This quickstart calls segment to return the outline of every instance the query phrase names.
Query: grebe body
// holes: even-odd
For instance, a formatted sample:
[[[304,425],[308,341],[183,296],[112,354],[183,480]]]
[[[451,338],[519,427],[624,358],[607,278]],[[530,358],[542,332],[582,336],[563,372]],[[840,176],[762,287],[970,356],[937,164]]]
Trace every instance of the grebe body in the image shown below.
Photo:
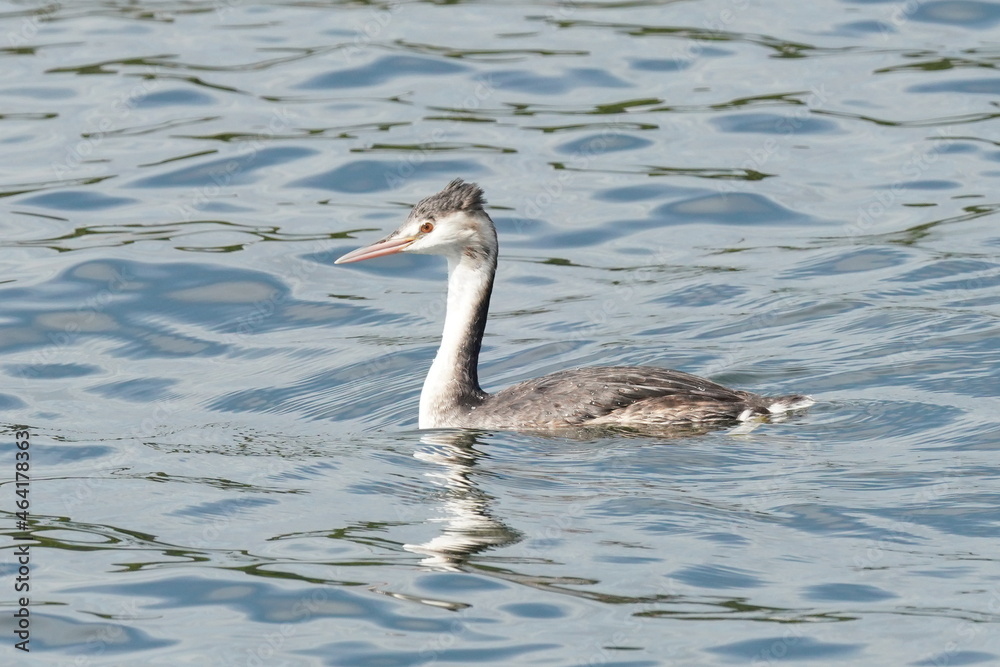
[[[336,263],[350,263],[402,252],[444,255],[449,265],[447,308],[441,343],[424,383],[420,398],[419,427],[539,430],[600,426],[655,428],[733,423],[780,414],[811,405],[814,401],[804,394],[770,397],[728,388],[688,373],[651,366],[625,367],[617,366],[570,369],[518,383],[490,395],[481,389],[478,378],[478,361],[497,264],[498,244],[495,226],[486,211],[483,191],[475,184],[455,179],[440,192],[419,201],[401,226],[379,242],[343,255]]]

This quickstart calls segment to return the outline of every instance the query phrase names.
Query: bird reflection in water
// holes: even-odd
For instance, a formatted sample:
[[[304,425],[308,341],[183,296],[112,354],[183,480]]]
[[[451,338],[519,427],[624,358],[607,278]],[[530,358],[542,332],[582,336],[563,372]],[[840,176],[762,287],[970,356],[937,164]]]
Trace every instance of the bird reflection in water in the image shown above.
[[[470,431],[438,432],[421,436],[421,442],[426,446],[413,453],[415,458],[440,467],[425,473],[429,481],[441,490],[444,511],[441,516],[431,520],[444,524],[440,534],[424,543],[403,545],[407,551],[428,556],[421,561],[424,566],[454,571],[461,570],[469,557],[490,549],[514,544],[522,540],[522,534],[506,525],[491,514],[490,509],[493,498],[477,486],[473,480],[478,459],[485,455],[476,450],[477,433]]]

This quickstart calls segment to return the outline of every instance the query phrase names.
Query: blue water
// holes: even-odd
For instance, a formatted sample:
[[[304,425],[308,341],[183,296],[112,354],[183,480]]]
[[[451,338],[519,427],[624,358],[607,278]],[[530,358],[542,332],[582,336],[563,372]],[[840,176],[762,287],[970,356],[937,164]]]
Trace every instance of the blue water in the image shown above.
[[[0,398],[7,453],[0,464],[1,664],[390,666],[419,665],[990,665],[1000,663],[1000,201],[999,197],[1000,3],[980,1],[869,2],[337,3],[215,1],[46,3],[0,2],[0,263]],[[807,413],[742,434],[720,431],[667,438],[547,438],[526,434],[417,431],[417,394],[441,333],[445,268],[440,258],[407,255],[338,267],[335,258],[394,229],[411,205],[457,176],[482,184],[500,232],[501,261],[480,372],[487,389],[578,364],[652,364],[678,368],[761,393],[804,392],[819,400]],[[15,542],[14,431],[31,431],[31,540]],[[31,544],[31,653],[14,650],[16,545]]]

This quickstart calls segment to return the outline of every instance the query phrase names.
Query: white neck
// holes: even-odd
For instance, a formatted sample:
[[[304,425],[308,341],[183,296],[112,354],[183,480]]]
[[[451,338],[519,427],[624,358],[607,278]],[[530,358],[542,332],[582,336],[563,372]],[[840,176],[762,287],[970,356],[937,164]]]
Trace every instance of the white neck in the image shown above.
[[[478,383],[478,358],[495,272],[495,258],[475,258],[465,254],[448,256],[449,272],[446,318],[440,346],[423,385],[419,411],[419,428],[441,428],[461,426],[460,418],[481,402],[485,395]]]

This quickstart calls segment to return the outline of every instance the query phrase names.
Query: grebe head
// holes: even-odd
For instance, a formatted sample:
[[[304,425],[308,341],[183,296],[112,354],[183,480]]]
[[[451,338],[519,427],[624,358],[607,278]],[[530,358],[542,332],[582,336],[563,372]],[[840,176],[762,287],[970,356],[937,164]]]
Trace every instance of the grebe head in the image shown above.
[[[405,222],[385,238],[369,246],[352,251],[336,260],[336,264],[360,261],[402,252],[443,255],[455,260],[464,258],[495,263],[497,252],[497,241],[495,228],[484,208],[486,202],[482,190],[478,185],[455,178],[441,191],[422,200],[414,206]]]

